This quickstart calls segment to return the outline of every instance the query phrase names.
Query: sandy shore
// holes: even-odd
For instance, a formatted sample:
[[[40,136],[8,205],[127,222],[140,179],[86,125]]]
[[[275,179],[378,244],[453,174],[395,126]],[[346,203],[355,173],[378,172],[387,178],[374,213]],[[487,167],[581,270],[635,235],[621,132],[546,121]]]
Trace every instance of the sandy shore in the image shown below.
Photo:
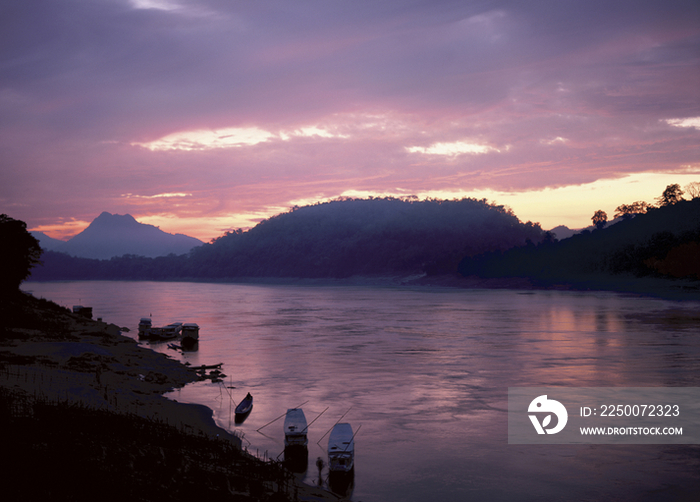
[[[162,424],[184,434],[221,442],[222,447],[240,450],[241,440],[215,424],[210,409],[204,406],[179,403],[164,398],[162,394],[199,379],[195,371],[164,355],[144,348],[131,338],[121,335],[118,326],[82,318],[51,302],[36,299],[29,295],[21,294],[8,300],[3,299],[0,317],[0,387],[4,396],[22,396],[23,406],[33,407],[32,403],[53,403],[115,415],[139,417],[151,424]],[[292,482],[296,485],[292,489],[286,488],[286,496],[275,500],[340,500],[336,496],[324,490]],[[268,500],[274,487],[271,481],[267,490],[256,495],[237,493],[240,500]],[[264,463],[250,457],[251,462]]]

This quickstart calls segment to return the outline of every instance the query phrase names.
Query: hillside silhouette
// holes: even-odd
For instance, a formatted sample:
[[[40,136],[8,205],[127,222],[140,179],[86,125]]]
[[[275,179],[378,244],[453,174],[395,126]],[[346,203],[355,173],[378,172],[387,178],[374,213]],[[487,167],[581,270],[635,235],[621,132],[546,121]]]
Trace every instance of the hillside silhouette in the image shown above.
[[[195,248],[188,255],[158,257],[152,259],[131,255],[105,260],[81,259],[47,251],[44,256],[45,267],[36,269],[31,278],[35,280],[79,279],[167,279],[186,278],[206,280],[220,280],[250,277],[344,278],[359,275],[404,275],[424,273],[435,274],[456,273],[459,262],[465,257],[495,250],[504,250],[530,242],[539,243],[548,236],[537,223],[523,223],[507,208],[476,199],[415,201],[392,198],[342,199],[293,209],[263,221],[250,230],[229,232],[211,243]]]
[[[616,224],[603,229],[586,230],[569,238],[556,242],[550,241],[513,248],[504,252],[499,251],[487,252],[478,256],[465,257],[458,267],[461,275],[485,278],[500,278],[511,277],[528,278],[546,285],[559,282],[574,283],[603,275],[613,277],[622,274],[630,274],[638,277],[657,276],[700,278],[700,198],[689,201],[682,201],[657,208],[651,208],[646,213],[628,217]]]

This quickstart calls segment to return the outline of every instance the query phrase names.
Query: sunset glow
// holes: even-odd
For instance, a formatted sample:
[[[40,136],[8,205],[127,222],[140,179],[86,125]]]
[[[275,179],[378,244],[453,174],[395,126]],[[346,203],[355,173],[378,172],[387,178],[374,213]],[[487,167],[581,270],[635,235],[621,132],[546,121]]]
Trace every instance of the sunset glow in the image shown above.
[[[575,229],[588,226],[593,212],[602,208],[610,218],[619,204],[642,200],[652,204],[668,184],[700,181],[700,8],[695,1],[598,3],[558,2],[531,3],[377,2],[219,2],[211,0],[116,0],[109,2],[55,2],[40,10],[20,2],[3,8],[0,20],[6,43],[0,61],[0,211],[63,240],[78,232],[102,212],[132,215],[139,221],[208,241],[233,228],[247,228],[290,207],[346,196],[478,197],[511,207],[520,220],[540,222],[545,229],[563,224]]]

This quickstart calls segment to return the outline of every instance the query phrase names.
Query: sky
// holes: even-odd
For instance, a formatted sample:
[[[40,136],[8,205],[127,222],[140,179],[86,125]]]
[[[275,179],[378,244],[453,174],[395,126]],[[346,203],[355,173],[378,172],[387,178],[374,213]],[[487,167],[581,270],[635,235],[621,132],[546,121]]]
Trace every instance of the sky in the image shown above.
[[[65,239],[81,231],[102,212],[133,215],[138,221],[207,241],[232,229],[245,228],[291,207],[346,196],[478,197],[509,206],[521,220],[539,222],[545,230],[561,224],[578,229],[589,225],[596,209],[612,215],[618,205],[643,200],[652,204],[668,184],[700,181],[700,2],[667,0],[534,0],[501,1],[293,0],[4,0],[0,5],[0,211],[54,237]]]

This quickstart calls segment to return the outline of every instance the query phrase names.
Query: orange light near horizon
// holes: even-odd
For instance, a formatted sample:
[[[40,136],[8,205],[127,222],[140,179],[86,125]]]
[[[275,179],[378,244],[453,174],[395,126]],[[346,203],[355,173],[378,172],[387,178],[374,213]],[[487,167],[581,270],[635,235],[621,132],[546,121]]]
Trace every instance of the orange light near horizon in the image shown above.
[[[27,229],[31,231],[41,232],[52,238],[65,241],[69,240],[72,237],[83,231],[91,222],[74,220],[63,223],[48,225],[41,225]]]
[[[683,187],[691,182],[700,181],[700,166],[688,166],[673,173],[637,173],[615,179],[602,179],[591,183],[517,192],[471,189],[435,190],[413,189],[409,186],[392,188],[387,190],[355,189],[350,187],[371,184],[374,180],[356,178],[339,180],[335,179],[290,183],[286,180],[268,181],[239,188],[234,202],[229,203],[216,192],[197,194],[175,190],[152,195],[124,194],[119,198],[119,206],[142,223],[152,224],[169,233],[181,233],[207,242],[237,228],[250,229],[265,219],[287,211],[294,206],[305,206],[342,197],[406,197],[415,196],[418,201],[428,198],[445,199],[460,199],[466,197],[485,199],[496,204],[509,206],[521,221],[539,222],[546,231],[563,224],[572,229],[581,229],[591,225],[591,217],[597,209],[604,210],[612,221],[616,206],[640,200],[653,204],[668,184],[677,183]],[[43,232],[51,237],[66,240],[86,228],[90,222],[72,220],[37,226],[30,229]]]

